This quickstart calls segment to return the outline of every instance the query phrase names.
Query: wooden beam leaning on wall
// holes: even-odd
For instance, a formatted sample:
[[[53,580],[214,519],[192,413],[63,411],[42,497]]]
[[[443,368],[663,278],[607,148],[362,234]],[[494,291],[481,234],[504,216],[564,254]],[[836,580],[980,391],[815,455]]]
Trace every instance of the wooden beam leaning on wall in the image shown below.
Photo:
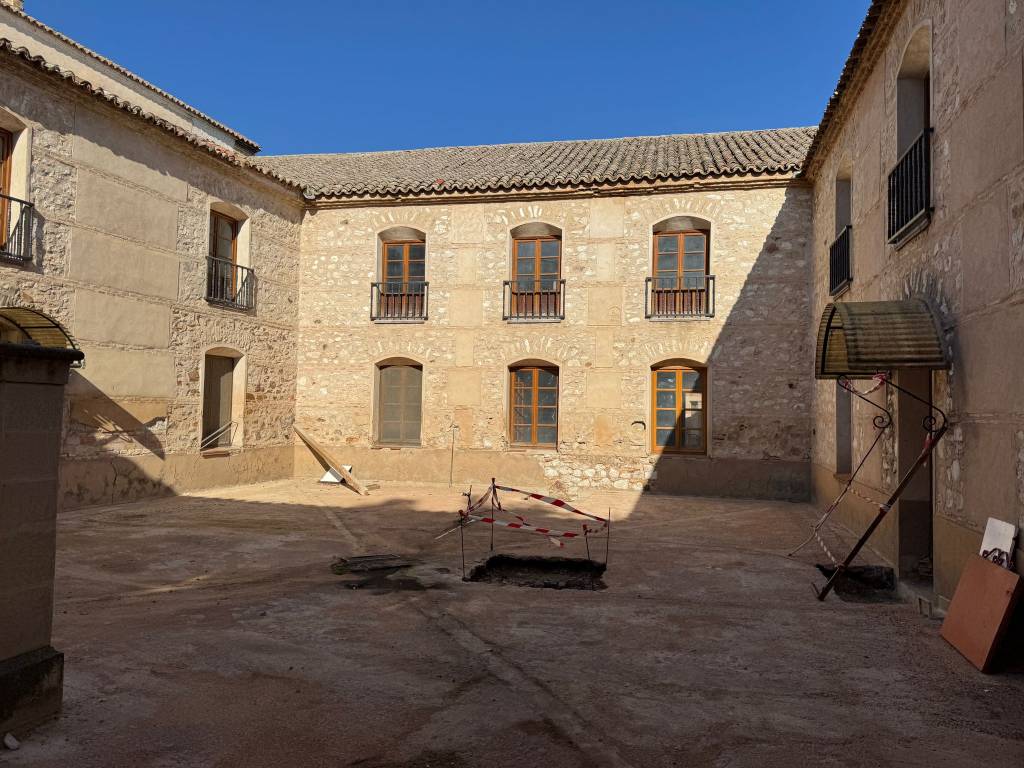
[[[354,477],[351,473],[347,471],[342,463],[338,461],[311,437],[295,424],[294,430],[322,465],[327,469],[333,470],[336,474],[344,480],[346,485],[359,494],[365,496],[370,494],[367,488]]]

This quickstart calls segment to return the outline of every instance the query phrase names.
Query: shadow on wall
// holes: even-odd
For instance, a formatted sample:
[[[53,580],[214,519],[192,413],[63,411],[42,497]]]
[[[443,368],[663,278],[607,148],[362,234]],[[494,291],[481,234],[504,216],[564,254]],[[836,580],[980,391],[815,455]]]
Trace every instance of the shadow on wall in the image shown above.
[[[716,279],[716,314],[728,313],[707,358],[706,377],[706,456],[665,451],[659,455],[648,491],[658,493],[722,496],[804,501],[810,498],[811,397],[813,384],[813,356],[810,344],[809,247],[807,225],[812,211],[808,191],[788,189],[777,217],[742,285],[734,285],[720,275]],[[685,356],[687,325],[705,320],[679,320],[679,351]],[[716,273],[715,230],[711,231],[708,273]],[[657,419],[653,406],[646,436],[650,450]],[[685,430],[686,411],[680,413],[674,429]]]
[[[73,500],[72,507],[119,502],[146,496],[168,495],[174,492],[158,478],[149,476],[140,465],[155,459],[162,463],[166,457],[163,441],[168,419],[168,405],[166,400],[146,399],[114,401],[84,377],[74,372],[70,386],[68,430],[65,441],[65,450],[77,460],[104,460],[98,467],[96,461],[88,461],[89,477],[80,479],[71,477],[66,463],[62,476],[63,494],[66,502]],[[102,495],[97,495],[97,489],[103,488]]]

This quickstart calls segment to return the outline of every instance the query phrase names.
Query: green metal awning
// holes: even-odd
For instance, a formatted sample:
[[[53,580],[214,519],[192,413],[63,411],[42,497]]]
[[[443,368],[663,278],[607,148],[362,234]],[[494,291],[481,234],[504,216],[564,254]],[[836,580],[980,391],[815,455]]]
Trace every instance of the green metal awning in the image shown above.
[[[941,369],[950,367],[942,343],[937,320],[926,301],[919,299],[897,301],[829,303],[826,307],[821,318],[817,335],[815,377],[821,379],[845,377],[864,378],[878,373],[906,367]]]
[[[78,346],[70,335],[58,322],[45,314],[33,309],[21,307],[0,307],[0,332],[6,326],[8,333],[1,333],[0,337],[11,343],[24,344],[52,349],[66,349],[78,351]],[[81,367],[81,361],[71,364],[75,367]]]

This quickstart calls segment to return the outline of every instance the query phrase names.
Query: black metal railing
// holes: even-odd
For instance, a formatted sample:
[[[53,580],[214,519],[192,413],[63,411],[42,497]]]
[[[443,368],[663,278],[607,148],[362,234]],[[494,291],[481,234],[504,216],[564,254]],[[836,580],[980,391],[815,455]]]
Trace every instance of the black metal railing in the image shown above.
[[[34,215],[34,207],[32,203],[5,195],[0,195],[0,260],[19,263],[32,261],[32,234]]]
[[[402,282],[398,281],[371,282],[371,298],[370,309],[372,321],[416,322],[428,319],[429,283],[425,281]]]
[[[208,257],[206,301],[238,309],[251,310],[255,305],[256,276],[252,269],[234,263],[230,260]]]
[[[565,279],[549,278],[520,278],[503,282],[503,320],[558,321],[564,319],[564,303]]]
[[[830,247],[829,254],[829,288],[831,296],[835,296],[844,290],[852,282],[851,260],[852,226],[847,225],[840,233]]]
[[[714,316],[715,306],[715,275],[680,275],[679,276],[651,277],[646,278],[645,291],[645,317],[650,318],[694,318]]]
[[[899,159],[888,176],[888,224],[887,235],[889,244],[898,244],[925,226],[931,215],[931,158],[930,145],[931,129],[927,128],[921,133]]]

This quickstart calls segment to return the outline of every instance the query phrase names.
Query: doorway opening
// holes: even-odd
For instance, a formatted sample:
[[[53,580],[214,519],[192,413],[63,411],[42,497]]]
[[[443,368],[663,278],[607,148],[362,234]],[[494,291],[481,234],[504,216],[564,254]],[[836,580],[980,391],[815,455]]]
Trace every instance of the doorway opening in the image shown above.
[[[932,459],[930,455],[907,486],[899,500],[897,509],[898,531],[898,575],[901,580],[924,591],[931,592],[933,585],[933,494]],[[921,452],[923,443],[929,434],[925,427],[931,412],[928,406],[931,402],[931,370],[916,368],[902,368],[897,375],[897,384],[908,392],[896,391],[897,429],[896,433],[898,474],[902,476],[911,469]]]
[[[245,397],[245,371],[244,358],[236,351],[223,348],[208,351],[204,357],[201,450],[223,449],[240,446],[242,435],[242,415]]]

